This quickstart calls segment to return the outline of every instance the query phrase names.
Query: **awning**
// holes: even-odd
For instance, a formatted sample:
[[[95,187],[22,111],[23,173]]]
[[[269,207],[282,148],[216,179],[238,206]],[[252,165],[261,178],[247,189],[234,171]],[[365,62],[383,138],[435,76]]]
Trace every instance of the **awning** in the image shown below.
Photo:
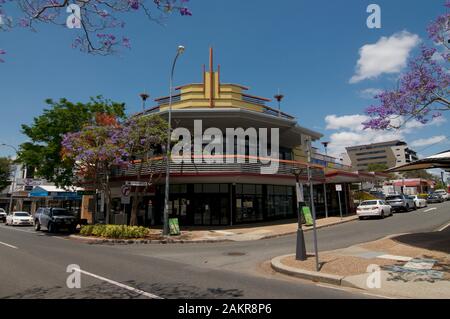
[[[447,170],[450,170],[450,150],[445,151],[410,163],[391,168],[385,171],[388,172],[396,172],[407,171],[427,169],[439,168]]]
[[[35,187],[29,194],[29,197],[48,197],[57,200],[80,200],[81,196],[77,194],[76,190],[80,190],[80,188],[74,188],[64,189],[49,185],[43,185]]]

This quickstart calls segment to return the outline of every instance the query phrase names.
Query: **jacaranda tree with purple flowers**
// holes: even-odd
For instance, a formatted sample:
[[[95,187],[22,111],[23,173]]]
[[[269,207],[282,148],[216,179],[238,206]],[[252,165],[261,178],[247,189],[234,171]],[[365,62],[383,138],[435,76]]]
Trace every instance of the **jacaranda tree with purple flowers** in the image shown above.
[[[85,52],[104,55],[114,53],[118,47],[130,48],[130,38],[118,31],[125,27],[123,16],[129,13],[142,13],[150,20],[161,24],[171,13],[177,13],[183,16],[193,15],[187,6],[188,0],[0,0],[0,31],[17,27],[29,28],[33,30],[37,30],[38,25],[44,23],[68,27],[79,30],[73,41],[72,46]],[[21,16],[13,17],[8,15],[13,5],[17,5]],[[0,54],[5,54],[5,51],[0,49]]]
[[[448,12],[438,17],[429,27],[428,31],[430,39],[439,47],[443,49],[443,52],[438,52],[437,48],[430,48],[422,46],[420,54],[409,61],[407,70],[401,75],[398,87],[393,90],[383,92],[375,96],[379,103],[371,106],[366,109],[366,113],[372,118],[364,123],[365,128],[380,129],[398,128],[410,120],[415,120],[425,124],[431,119],[442,116],[442,111],[450,111],[449,89],[450,79],[450,71],[448,67],[450,62],[449,45],[450,19],[450,14]],[[446,5],[447,10],[450,9],[450,1],[447,0]]]
[[[161,145],[165,144],[167,140],[167,121],[158,115],[147,115],[145,116],[139,116],[131,118],[124,126],[124,134],[127,140],[126,146],[128,154],[130,154],[130,164],[137,165],[137,182],[141,181],[144,176],[147,183],[147,187],[135,187],[133,193],[132,207],[131,212],[130,225],[134,226],[138,224],[137,215],[138,205],[142,196],[149,187],[154,184],[158,177],[160,172],[154,163],[149,157],[161,151]]]
[[[106,223],[110,222],[111,201],[110,180],[113,169],[119,167],[128,165],[129,154],[126,147],[127,139],[124,133],[123,127],[115,121],[105,121],[94,125],[85,126],[81,131],[65,134],[62,143],[62,154],[63,158],[75,163],[75,173],[78,178],[78,184],[91,185],[104,192],[106,211]]]

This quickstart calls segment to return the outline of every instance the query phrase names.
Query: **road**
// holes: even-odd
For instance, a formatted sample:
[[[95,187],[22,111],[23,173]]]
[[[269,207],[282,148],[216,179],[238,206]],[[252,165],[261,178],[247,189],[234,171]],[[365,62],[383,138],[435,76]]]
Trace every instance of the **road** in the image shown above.
[[[135,245],[91,245],[68,239],[66,235],[51,235],[45,232],[36,233],[31,227],[13,227],[0,224],[0,298],[206,298],[370,298],[375,296],[353,289],[338,289],[324,285],[319,285],[273,273],[267,265],[267,261],[276,256],[295,252],[295,235],[257,241],[203,244]],[[450,201],[413,212],[396,214],[386,219],[355,221],[318,230],[319,250],[324,251],[348,246],[377,239],[391,234],[432,231],[450,222]],[[68,265],[77,264],[82,268],[81,288],[69,289],[65,283],[70,273],[66,272]],[[307,250],[312,251],[312,232],[306,232]]]

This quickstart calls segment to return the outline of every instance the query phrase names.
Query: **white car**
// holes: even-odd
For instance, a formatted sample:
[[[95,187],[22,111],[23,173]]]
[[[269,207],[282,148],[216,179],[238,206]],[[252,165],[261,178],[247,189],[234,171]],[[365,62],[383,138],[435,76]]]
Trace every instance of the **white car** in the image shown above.
[[[6,218],[7,216],[6,211],[2,208],[0,208],[0,221],[6,222]]]
[[[409,196],[414,200],[415,207],[418,208],[427,207],[428,205],[428,203],[426,199],[421,197],[417,195],[413,195]]]
[[[362,202],[361,202],[357,208],[357,214],[359,217],[359,219],[363,219],[365,217],[370,217],[377,216],[383,218],[387,216],[391,216],[393,215],[392,211],[392,207],[383,200],[367,200]]]
[[[436,193],[440,195],[441,195],[444,200],[448,200],[450,199],[450,195],[448,193],[445,189],[437,189],[439,190],[435,190],[434,193]]]
[[[34,225],[33,217],[27,212],[12,212],[14,213],[8,215],[6,219],[6,225],[12,225],[10,226],[17,225]]]

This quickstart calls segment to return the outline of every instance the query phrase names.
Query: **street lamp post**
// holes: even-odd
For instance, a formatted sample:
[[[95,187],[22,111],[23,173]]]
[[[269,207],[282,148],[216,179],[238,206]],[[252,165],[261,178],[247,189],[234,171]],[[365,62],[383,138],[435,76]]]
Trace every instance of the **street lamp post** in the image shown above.
[[[179,56],[185,52],[185,46],[178,46],[177,53],[173,61],[170,77],[169,94],[168,124],[167,135],[166,160],[166,165],[165,188],[165,197],[163,219],[163,235],[165,236],[169,235],[168,215],[169,207],[169,195],[170,159],[171,130],[172,108],[173,83],[175,66]]]
[[[17,166],[15,166],[13,179],[11,183],[11,194],[9,204],[9,212],[10,214],[12,210],[13,200],[13,195],[15,187],[16,178],[17,170]],[[13,146],[8,144],[2,143],[0,146],[10,147],[11,148],[18,154],[18,152],[17,148]]]
[[[145,93],[141,93],[139,96],[141,97],[142,101],[142,110],[144,116],[145,113],[145,104],[146,100],[150,97],[147,93],[143,92]]]
[[[314,245],[316,264],[316,270],[319,271],[319,264],[318,247],[317,240],[316,219],[316,214],[314,200],[314,193],[312,179],[312,173],[310,168],[311,156],[312,151],[311,148],[311,140],[309,140],[307,146],[308,147],[307,152],[308,157],[307,158],[308,163],[307,165],[307,169],[308,181],[310,189],[310,198],[311,208],[313,220],[313,229]]]
[[[297,239],[296,244],[296,260],[300,260],[303,261],[307,259],[307,257],[304,236],[302,226],[302,221],[300,209],[300,188],[299,177],[301,173],[301,169],[297,167],[294,167],[292,171],[296,178],[296,203],[298,219]]]

